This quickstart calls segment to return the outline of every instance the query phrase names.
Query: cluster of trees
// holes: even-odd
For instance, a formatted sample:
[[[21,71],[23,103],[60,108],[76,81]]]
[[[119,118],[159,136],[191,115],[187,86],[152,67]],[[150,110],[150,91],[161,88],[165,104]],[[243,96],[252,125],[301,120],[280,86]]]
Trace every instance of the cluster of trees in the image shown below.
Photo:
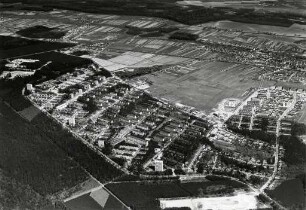
[[[243,129],[239,129],[236,127],[229,125],[228,124],[228,129],[232,130],[233,132],[241,134],[250,138],[257,139],[261,140],[270,144],[275,144],[276,138],[275,134],[270,134],[262,130],[253,130]]]
[[[176,32],[172,34],[169,38],[172,39],[184,40],[195,41],[199,38],[199,35],[186,32],[180,31],[178,32]]]
[[[37,25],[35,26],[19,30],[16,33],[22,36],[30,38],[45,38],[54,39],[58,39],[62,37],[67,33],[63,31],[59,31],[58,29],[54,28],[50,28],[45,26]]]
[[[33,75],[25,77],[17,77],[11,80],[6,80],[4,79],[0,80],[0,88],[11,88],[15,90],[20,90],[28,83],[36,84],[47,80],[54,79],[63,74],[74,71],[76,67],[84,67],[88,66],[93,63],[90,59],[79,58],[56,52],[46,52],[48,53],[43,53],[35,55],[22,57],[28,59],[35,59],[40,60],[40,63],[45,64],[50,61],[50,63],[34,73]]]
[[[219,175],[232,177],[236,178],[242,181],[245,181],[246,180],[246,176],[245,174],[238,171],[229,170],[231,171],[226,170],[220,171],[222,170],[214,170],[212,173],[216,175]]]
[[[64,93],[68,94],[78,91],[78,89],[83,89],[83,85],[79,84],[74,84],[76,85],[69,86],[62,89],[59,89],[59,93]]]
[[[198,195],[196,196],[202,197],[206,195],[228,195],[234,193],[235,191],[232,187],[228,186],[221,187],[215,186],[216,187],[208,188],[204,188],[206,189],[200,188],[198,190]]]
[[[132,35],[138,35],[142,37],[155,37],[164,36],[164,35],[172,32],[178,30],[178,28],[174,26],[170,26],[166,25],[164,26],[160,26],[152,28],[142,28],[131,26],[126,26],[127,30],[126,33]]]
[[[291,165],[304,164],[305,166],[306,160],[306,146],[302,141],[301,139],[295,136],[280,136],[279,140],[280,144],[284,147],[285,153],[283,159],[283,160],[286,164]]]
[[[252,175],[248,178],[248,181],[252,184],[256,186],[262,186],[260,185],[264,184],[265,180],[263,178]]]
[[[291,129],[291,133],[293,136],[297,136],[304,135],[306,134],[306,125],[302,123],[300,123],[294,122],[292,125]]]
[[[146,67],[142,67],[133,69],[133,71],[122,71],[116,72],[116,75],[124,79],[129,79],[142,76],[148,74],[149,74],[160,71],[162,70],[163,66],[159,65],[154,65],[156,66]]]
[[[293,135],[287,136],[283,136],[283,135],[279,137],[280,144],[284,147],[285,151],[285,155],[284,155],[283,159],[287,164],[292,165],[298,164],[306,162],[306,146],[298,136],[301,135],[305,135],[306,133],[306,124],[294,123],[292,124],[291,133]],[[273,134],[269,134],[263,130],[257,131],[243,130],[233,126],[230,124],[228,124],[228,128],[233,131],[240,134],[247,136],[254,139],[258,139],[268,143],[271,144],[275,144],[276,136]]]
[[[86,95],[85,97],[79,97],[78,100],[80,102],[84,104],[84,105],[83,109],[89,112],[89,114],[93,113],[99,109],[98,105],[97,104],[93,98],[88,98],[88,101]]]
[[[255,172],[262,171],[266,169],[261,165],[259,166],[251,165],[253,164],[244,163],[232,158],[226,157],[228,156],[221,155],[220,157],[221,161],[225,163],[227,165],[234,166],[248,171]]]

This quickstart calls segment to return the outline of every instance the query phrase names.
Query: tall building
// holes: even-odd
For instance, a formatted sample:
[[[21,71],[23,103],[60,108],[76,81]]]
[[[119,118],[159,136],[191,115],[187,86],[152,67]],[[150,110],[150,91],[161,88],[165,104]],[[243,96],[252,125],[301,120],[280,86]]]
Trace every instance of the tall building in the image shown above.
[[[155,167],[155,171],[163,172],[161,171],[163,171],[163,160],[156,160],[154,161]]]
[[[26,87],[27,90],[29,91],[33,91],[33,85],[31,84],[27,84]]]
[[[71,126],[75,126],[75,116],[73,115],[70,119],[69,117],[68,124]]]

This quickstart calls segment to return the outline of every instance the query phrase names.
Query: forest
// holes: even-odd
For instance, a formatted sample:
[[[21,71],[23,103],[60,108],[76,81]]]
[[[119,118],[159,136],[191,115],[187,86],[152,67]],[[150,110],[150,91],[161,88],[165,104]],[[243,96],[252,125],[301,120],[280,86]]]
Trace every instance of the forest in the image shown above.
[[[0,146],[0,168],[6,172],[8,176],[12,177],[22,184],[28,185],[41,195],[46,196],[74,186],[81,182],[85,181],[88,177],[84,170],[74,161],[70,159],[67,155],[48,138],[43,131],[38,129],[22,118],[7,105],[2,100],[0,103],[0,111],[1,115],[0,120]]]
[[[75,160],[92,175],[96,178],[102,183],[113,180],[120,176],[124,173],[118,169],[105,160],[104,157],[102,157],[94,151],[87,147],[84,143],[77,139],[70,133],[66,130],[59,124],[55,121],[47,116],[43,113],[41,113],[32,120],[32,124],[38,129],[45,133],[51,140],[63,150],[72,158]]]
[[[211,7],[207,8],[199,6],[191,6],[183,7],[177,4],[175,0],[163,0],[162,2],[158,0],[135,0],[131,1],[125,0],[87,0],[83,1],[69,0],[21,0],[3,0],[3,3],[22,2],[25,7],[33,6],[39,6],[38,9],[44,8],[53,9],[63,9],[79,11],[93,13],[110,14],[157,17],[164,18],[191,25],[194,24],[199,24],[211,21],[226,20],[230,20],[240,22],[282,26],[287,27],[295,23],[300,23],[301,21],[300,17],[294,14],[278,13],[274,13],[266,11],[263,13],[254,9],[246,8],[248,9],[237,9],[226,7],[221,7],[215,8]],[[20,9],[20,5],[18,8],[5,8],[8,9]]]

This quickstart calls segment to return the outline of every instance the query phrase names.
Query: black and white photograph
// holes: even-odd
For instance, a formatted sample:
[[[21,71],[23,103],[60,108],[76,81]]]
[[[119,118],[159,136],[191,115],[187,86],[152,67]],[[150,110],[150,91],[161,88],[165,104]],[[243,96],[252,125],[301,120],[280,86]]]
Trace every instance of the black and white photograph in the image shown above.
[[[0,0],[0,210],[306,210],[306,0]]]

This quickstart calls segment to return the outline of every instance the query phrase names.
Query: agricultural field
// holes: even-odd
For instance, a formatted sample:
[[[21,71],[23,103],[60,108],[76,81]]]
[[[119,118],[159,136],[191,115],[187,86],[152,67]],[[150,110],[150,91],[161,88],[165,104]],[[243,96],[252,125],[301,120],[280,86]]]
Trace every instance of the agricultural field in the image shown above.
[[[283,36],[290,36],[298,38],[304,38],[306,37],[305,30],[305,26],[303,25],[295,24],[291,26],[287,27],[276,26],[264,25],[247,23],[243,23],[231,21],[227,21],[225,20],[223,21],[211,22],[203,24],[200,26],[205,26],[221,28],[223,29],[236,30],[254,33],[258,32],[263,33],[270,33]]]
[[[210,111],[221,101],[226,98],[238,98],[243,99],[246,92],[251,88],[255,88],[260,86],[273,85],[273,82],[263,82],[252,80],[252,75],[254,75],[257,70],[248,65],[237,65],[232,63],[220,62],[204,62],[199,64],[195,70],[182,75],[178,74],[175,72],[161,72],[139,77],[154,83],[148,90],[155,96],[191,106],[193,106],[201,110]]]
[[[188,60],[187,58],[178,57],[174,56],[159,55],[155,54],[138,52],[128,51],[126,52],[107,60],[98,58],[92,58],[93,62],[94,60],[100,66],[104,68],[109,71],[119,71],[126,68],[130,68],[130,72],[134,70],[131,68],[136,68],[149,67],[160,65],[170,65],[184,62]],[[91,58],[90,56],[83,56],[81,57],[87,58]]]

